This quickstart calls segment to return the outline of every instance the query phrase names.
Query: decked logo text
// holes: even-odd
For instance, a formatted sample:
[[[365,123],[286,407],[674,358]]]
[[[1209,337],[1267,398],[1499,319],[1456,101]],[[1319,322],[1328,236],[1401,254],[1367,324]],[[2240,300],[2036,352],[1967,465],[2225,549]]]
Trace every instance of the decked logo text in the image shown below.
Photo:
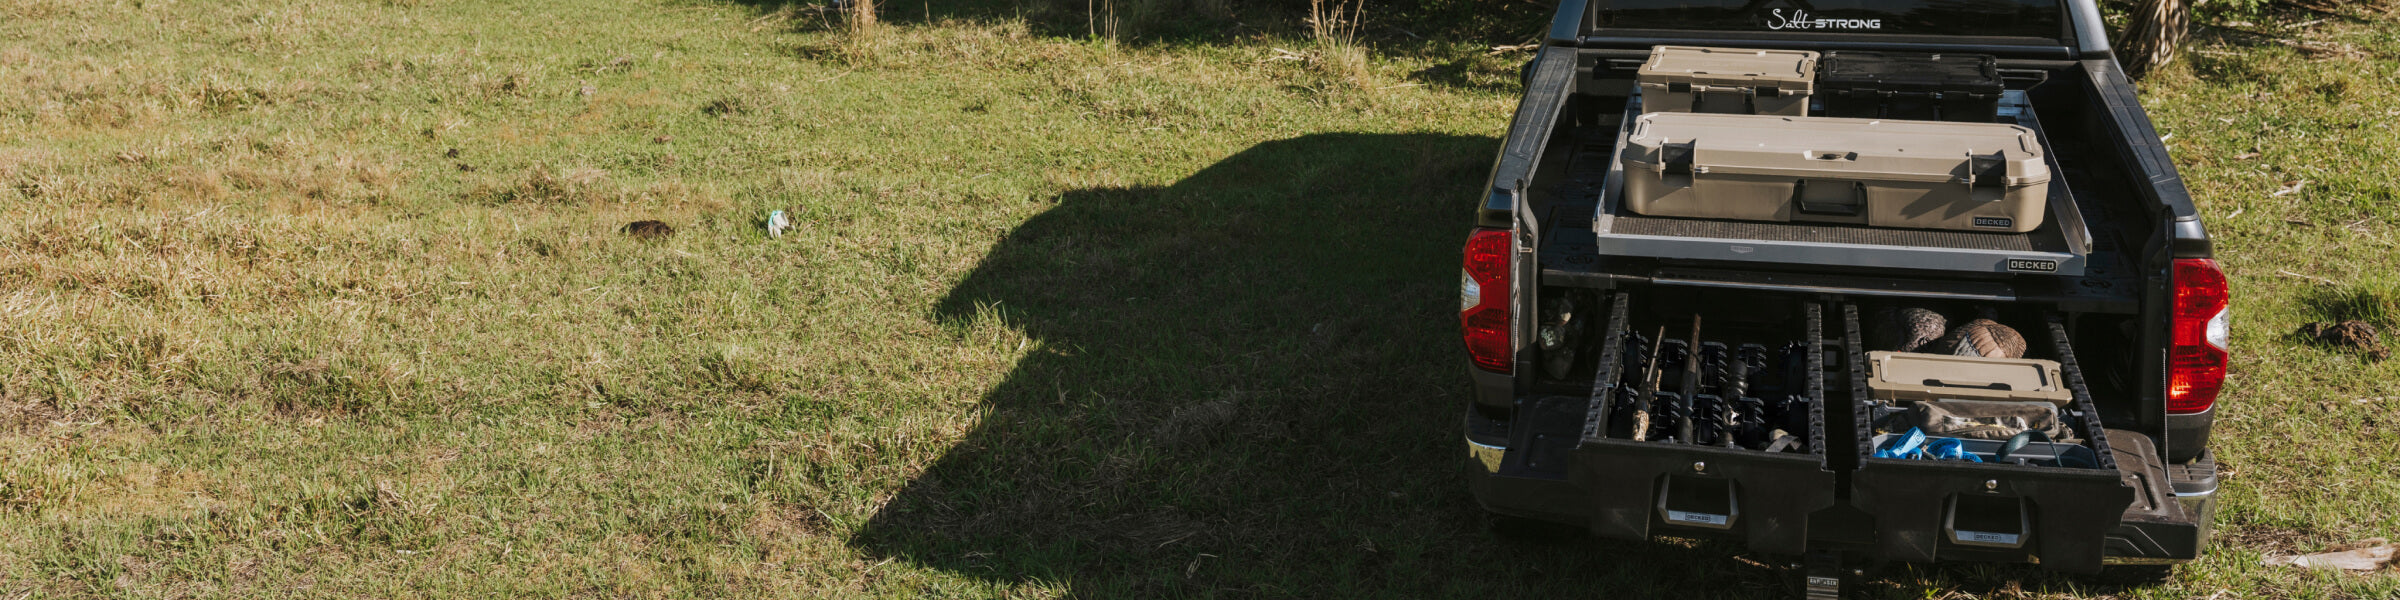
[[[2010,271],[2055,273],[2059,266],[2056,261],[2032,259],[2008,259],[2005,264]]]

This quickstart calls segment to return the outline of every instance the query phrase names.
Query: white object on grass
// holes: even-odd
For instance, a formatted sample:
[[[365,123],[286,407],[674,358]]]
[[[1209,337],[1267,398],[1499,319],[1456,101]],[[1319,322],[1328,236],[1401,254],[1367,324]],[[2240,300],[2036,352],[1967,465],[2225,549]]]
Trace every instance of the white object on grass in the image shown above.
[[[780,238],[781,233],[791,226],[784,210],[773,210],[767,218],[766,227],[769,238]]]
[[[2372,538],[2361,542],[2367,547],[2337,552],[2329,552],[2299,556],[2272,556],[2264,559],[2265,565],[2276,566],[2283,565],[2313,568],[2330,568],[2355,571],[2373,571],[2383,567],[2395,559],[2395,553],[2400,547],[2392,545],[2382,538]]]

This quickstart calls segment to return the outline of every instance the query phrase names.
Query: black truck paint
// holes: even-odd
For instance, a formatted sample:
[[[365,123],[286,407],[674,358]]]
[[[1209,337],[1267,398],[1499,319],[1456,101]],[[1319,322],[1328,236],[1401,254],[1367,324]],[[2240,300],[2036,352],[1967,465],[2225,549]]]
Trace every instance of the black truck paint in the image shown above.
[[[1513,231],[1514,370],[1506,375],[1470,368],[1477,398],[1464,417],[1473,492],[1495,514],[1577,525],[1609,537],[1640,539],[1659,534],[1730,536],[1764,553],[1838,553],[1874,561],[2034,561],[2054,570],[2088,572],[2107,564],[2169,564],[2193,559],[2205,544],[2214,507],[2216,468],[2207,446],[2212,413],[2169,415],[2165,405],[2171,261],[2212,256],[2207,232],[2131,84],[2111,55],[2093,0],[2064,0],[2057,36],[2044,39],[1771,31],[1605,29],[1593,26],[1602,0],[1563,0],[1543,46],[1526,69],[1525,89],[1476,214],[1476,226]],[[2094,232],[2096,272],[2069,278],[2031,268],[1986,276],[1633,258],[1581,251],[1547,238],[1589,222],[1590,204],[1560,190],[1590,184],[1570,166],[1592,139],[1605,139],[1621,121],[1635,71],[1655,44],[1990,54],[2048,124],[2052,146]],[[1642,305],[1675,304],[1733,309],[1772,302],[1833,357],[1858,350],[1858,306],[1896,298],[1989,302],[2049,327],[2026,335],[2082,368],[2071,377],[2077,396],[2107,428],[2091,432],[2110,472],[2034,472],[2013,466],[1871,459],[1852,395],[1865,392],[1833,375],[1817,418],[1823,436],[1809,453],[1776,454],[1608,439],[1585,431],[1614,360],[1615,338],[1586,342],[1606,356],[1568,378],[1547,377],[1533,343],[1540,300],[1567,294],[1597,302],[1582,309],[1613,321],[1640,317]],[[1943,540],[1943,519],[1959,504],[2017,503],[2032,541],[2019,548],[1991,548]],[[1727,495],[1745,514],[1734,523],[1673,523],[1662,518],[1676,485]],[[1594,330],[1623,331],[1622,322]]]

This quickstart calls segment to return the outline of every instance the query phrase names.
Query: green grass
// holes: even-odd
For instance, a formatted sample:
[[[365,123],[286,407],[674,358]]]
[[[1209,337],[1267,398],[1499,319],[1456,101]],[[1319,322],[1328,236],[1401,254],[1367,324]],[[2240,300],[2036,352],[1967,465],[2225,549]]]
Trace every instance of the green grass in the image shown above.
[[[2400,220],[2400,140],[2394,137],[2400,104],[2380,90],[2400,82],[2400,31],[2389,10],[2368,5],[2343,15],[2293,14],[2198,33],[2196,51],[2149,86],[2144,98],[2200,205],[2236,291],[2234,341],[2238,352],[2211,445],[2231,471],[2220,500],[2219,539],[2203,560],[2182,570],[2182,588],[2196,596],[2224,589],[2243,596],[2388,597],[2400,593],[2400,583],[2389,576],[2302,575],[2257,564],[2263,553],[2308,552],[2338,544],[2400,533],[2400,485],[2389,466],[2400,460],[2399,362],[2369,362],[2353,354],[2302,343],[2291,333],[2304,322],[2364,318],[2388,333],[2396,330],[2393,309],[2400,296],[2392,275],[2400,270],[2394,235]]]
[[[0,0],[0,436],[0,597],[765,597],[1528,596],[1590,593],[1755,597],[1779,590],[1776,572],[1723,543],[1524,542],[1487,533],[1460,477],[1457,412],[1468,394],[1450,321],[1456,245],[1514,102],[1514,65],[1467,42],[1418,43],[1370,30],[1366,66],[1271,27],[1210,35],[1092,42],[995,13],[887,4],[885,26],[857,36],[801,8],[711,2],[95,2]],[[2393,284],[2395,21],[2361,12],[2276,36],[2349,44],[2354,51],[2315,57],[2286,44],[2215,36],[2146,91],[2236,279],[2239,359],[2214,446],[2232,470],[2211,554],[2161,586],[2122,588],[1992,566],[1897,569],[1874,587],[1881,597],[2385,596],[2400,590],[2387,576],[2332,576],[2256,566],[2258,556],[2397,533],[2393,368],[2288,339],[2299,322],[2374,306],[2389,325]],[[680,230],[652,244],[617,233],[642,218]],[[757,226],[770,209],[789,210],[797,229],[771,240]]]

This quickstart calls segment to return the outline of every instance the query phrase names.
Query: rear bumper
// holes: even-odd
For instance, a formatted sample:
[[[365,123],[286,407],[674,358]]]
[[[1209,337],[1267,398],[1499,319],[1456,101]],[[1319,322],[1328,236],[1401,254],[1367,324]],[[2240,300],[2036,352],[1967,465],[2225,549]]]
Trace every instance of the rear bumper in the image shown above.
[[[1757,552],[1794,555],[1814,551],[1849,551],[1881,562],[1971,561],[2038,563],[2058,571],[2089,572],[2113,564],[2170,564],[2194,559],[2205,543],[2214,509],[2213,462],[2206,479],[2164,466],[2145,435],[2116,431],[2117,478],[2100,472],[2087,480],[2013,476],[2004,465],[1974,471],[1953,463],[1869,464],[1857,469],[1828,469],[1818,454],[1765,455],[1759,452],[1602,439],[1582,440],[1555,422],[1518,427],[1469,411],[1467,471],[1476,500],[1492,513],[1574,525],[1611,539],[1645,539],[1657,535],[1736,538]],[[1572,406],[1548,406],[1530,400],[1517,414],[1549,422],[1573,412]],[[2019,524],[1992,527],[1972,524],[2019,520]]]

